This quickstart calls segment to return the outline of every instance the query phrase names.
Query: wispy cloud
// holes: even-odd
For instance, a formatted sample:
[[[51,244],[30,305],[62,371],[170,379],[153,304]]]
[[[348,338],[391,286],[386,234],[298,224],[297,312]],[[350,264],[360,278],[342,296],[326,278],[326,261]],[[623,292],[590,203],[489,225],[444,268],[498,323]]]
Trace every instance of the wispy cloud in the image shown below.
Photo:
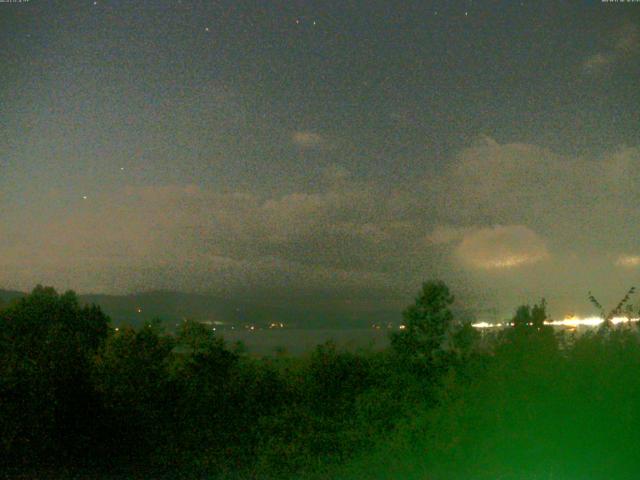
[[[622,267],[640,267],[640,255],[621,255],[615,260],[615,265]]]
[[[18,218],[9,223],[6,216],[0,216],[0,285],[29,289],[36,281],[86,290],[118,292],[135,290],[138,286],[204,291],[248,288],[277,288],[287,291],[316,288],[345,292],[411,288],[425,278],[438,276],[459,286],[478,282],[478,288],[499,287],[502,293],[539,287],[540,294],[551,288],[549,282],[592,282],[584,288],[608,288],[594,284],[604,270],[616,268],[616,258],[594,252],[628,252],[617,260],[619,278],[633,274],[640,263],[635,228],[639,223],[640,148],[617,149],[595,159],[563,155],[539,146],[519,143],[501,144],[486,137],[453,155],[439,172],[398,185],[355,178],[345,168],[330,164],[313,187],[271,192],[231,191],[223,192],[193,184],[132,186],[92,194],[89,199],[70,204],[63,212]],[[509,282],[499,283],[504,276],[498,272],[509,273]],[[561,270],[553,266],[564,261]]]
[[[605,72],[619,64],[640,53],[640,31],[637,25],[630,23],[626,23],[615,31],[608,40],[609,46],[587,57],[582,64],[583,71],[587,74],[596,74]]]
[[[292,133],[292,142],[299,147],[307,149],[313,148],[317,148],[323,146],[326,142],[325,138],[321,135],[317,133],[309,131],[297,131]]]
[[[545,259],[549,256],[546,245],[543,239],[529,228],[521,225],[514,225],[510,226],[498,226],[480,229],[471,232],[464,236],[456,250],[457,255],[465,262],[482,269],[501,269],[519,267],[533,264]]]

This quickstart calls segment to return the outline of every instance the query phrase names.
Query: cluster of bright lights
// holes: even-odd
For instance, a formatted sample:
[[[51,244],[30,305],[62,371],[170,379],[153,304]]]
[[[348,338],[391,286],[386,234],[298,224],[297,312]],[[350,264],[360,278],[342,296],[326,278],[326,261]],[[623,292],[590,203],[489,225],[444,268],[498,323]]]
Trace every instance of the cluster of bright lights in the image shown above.
[[[590,327],[596,327],[605,322],[603,318],[595,316],[582,318],[575,316],[570,316],[560,320],[548,320],[544,321],[544,325],[564,327],[571,327],[576,328],[581,326]],[[503,323],[496,323],[480,322],[472,324],[473,327],[481,329],[490,328],[499,328],[511,326],[514,326],[514,323],[507,322]],[[640,321],[640,318],[631,318],[624,316],[620,316],[618,317],[614,317],[610,320],[612,324],[616,325],[624,323],[635,322]],[[534,324],[529,323],[530,326]]]

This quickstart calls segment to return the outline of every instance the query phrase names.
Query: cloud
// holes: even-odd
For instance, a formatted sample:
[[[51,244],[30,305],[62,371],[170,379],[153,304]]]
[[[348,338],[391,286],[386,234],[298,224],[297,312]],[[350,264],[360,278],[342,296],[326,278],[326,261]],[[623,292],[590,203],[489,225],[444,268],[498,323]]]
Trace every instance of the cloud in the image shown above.
[[[562,155],[540,146],[521,143],[501,143],[484,136],[453,155],[437,173],[400,184],[358,180],[342,167],[331,164],[313,187],[277,190],[264,194],[251,191],[220,191],[195,184],[127,186],[112,191],[94,192],[83,202],[46,194],[46,203],[60,205],[33,215],[0,216],[0,285],[30,289],[37,281],[88,291],[127,292],[145,287],[201,291],[330,291],[342,296],[374,291],[410,293],[423,279],[438,277],[469,291],[495,288],[501,298],[530,291],[532,299],[552,288],[607,289],[598,283],[607,269],[616,270],[620,280],[633,273],[634,268],[618,269],[607,252],[638,252],[637,227],[640,222],[640,169],[640,147],[620,148],[594,158]],[[621,257],[616,265],[630,268],[634,261]],[[510,272],[508,282],[496,272]],[[593,282],[576,287],[576,282]]]
[[[428,234],[426,238],[427,242],[435,245],[446,244],[461,240],[473,227],[458,227],[437,225],[432,232]]]
[[[627,23],[618,30],[615,35],[616,39],[615,50],[621,53],[633,54],[640,51],[640,29],[637,24]]]
[[[326,143],[324,137],[317,133],[309,131],[297,131],[292,133],[292,142],[296,145],[301,148],[307,149],[318,148],[322,146]]]
[[[587,57],[582,64],[583,71],[588,74],[595,74],[607,72],[611,68],[618,64],[623,62],[640,52],[640,30],[636,24],[626,23],[611,34],[608,40],[608,47],[598,52]]]
[[[636,166],[640,160],[640,148],[621,148],[596,158],[560,155],[548,149],[533,145],[516,143],[500,144],[493,142],[479,142],[459,152],[449,166],[437,176],[425,179],[420,190],[407,192],[402,203],[407,205],[423,197],[424,202],[414,205],[413,209],[428,208],[436,220],[436,225],[462,227],[473,225],[524,225],[537,231],[550,233],[553,238],[565,242],[576,242],[576,235],[581,235],[578,243],[595,245],[629,241],[634,236],[626,229],[640,219],[640,213],[633,206],[640,198],[640,171]]]
[[[601,71],[605,68],[612,64],[616,61],[617,57],[615,53],[611,52],[609,53],[597,53],[586,58],[583,63],[583,68],[585,72],[590,73]]]
[[[615,265],[622,267],[640,267],[640,255],[620,255],[615,262]]]
[[[525,226],[515,225],[511,226],[499,226],[478,229],[465,235],[456,249],[456,253],[463,262],[477,268],[488,269],[505,269],[530,265],[541,261],[549,256],[545,242],[534,232]]]
[[[348,171],[331,168],[327,174],[331,180],[318,192],[295,192],[264,196],[242,192],[221,193],[195,185],[172,185],[126,186],[116,191],[93,194],[90,199],[54,215],[22,221],[11,235],[5,230],[0,242],[0,282],[30,288],[21,272],[30,272],[38,281],[72,279],[76,288],[94,290],[109,283],[105,278],[119,278],[119,290],[127,290],[139,285],[167,287],[165,277],[189,290],[228,285],[249,285],[263,279],[265,284],[318,285],[330,278],[336,281],[332,288],[343,288],[346,283],[359,284],[375,278],[381,282],[383,277],[364,267],[373,249],[384,250],[389,249],[387,228],[376,220],[376,195],[369,185],[348,180]],[[0,232],[4,229],[0,218]]]
[[[349,171],[345,168],[336,164],[334,164],[329,166],[324,170],[323,175],[323,179],[327,185],[334,187],[345,186],[347,182],[351,181],[351,175]]]

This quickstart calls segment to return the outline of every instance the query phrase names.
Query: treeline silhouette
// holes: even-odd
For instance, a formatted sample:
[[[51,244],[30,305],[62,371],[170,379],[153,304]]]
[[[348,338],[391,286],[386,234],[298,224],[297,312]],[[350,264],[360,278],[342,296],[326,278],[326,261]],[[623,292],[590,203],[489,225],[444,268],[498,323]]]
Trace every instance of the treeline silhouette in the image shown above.
[[[417,479],[635,478],[640,466],[640,336],[634,325],[616,326],[607,321],[601,329],[578,336],[545,326],[546,304],[517,308],[511,328],[483,335],[466,323],[457,322],[451,310],[453,297],[444,282],[425,282],[414,303],[403,312],[404,329],[393,333],[387,351],[345,351],[329,341],[305,356],[251,356],[239,346],[229,346],[208,327],[186,320],[176,334],[165,333],[158,321],[136,328],[113,328],[108,317],[97,306],[82,306],[73,292],[58,294],[54,289],[37,286],[30,295],[0,308],[0,466],[5,477],[40,478],[201,478],[268,479],[272,478]]]

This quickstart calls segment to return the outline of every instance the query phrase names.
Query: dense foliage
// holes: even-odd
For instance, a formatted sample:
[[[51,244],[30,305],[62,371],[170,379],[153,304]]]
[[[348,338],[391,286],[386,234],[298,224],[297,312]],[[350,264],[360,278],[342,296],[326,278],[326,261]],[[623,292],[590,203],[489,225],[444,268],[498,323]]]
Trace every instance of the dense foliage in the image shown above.
[[[208,328],[195,322],[185,322],[177,334],[165,334],[158,322],[138,328],[113,328],[98,307],[81,306],[72,291],[59,295],[51,288],[38,287],[28,296],[0,309],[0,469],[9,476],[116,476],[126,478],[390,478],[452,479],[633,478],[640,465],[634,447],[640,440],[640,337],[634,327],[606,327],[578,337],[559,333],[544,325],[545,303],[517,308],[511,328],[483,337],[469,325],[457,323],[450,309],[454,298],[442,282],[426,282],[414,304],[403,312],[406,328],[394,335],[387,351],[343,351],[330,342],[319,346],[307,356],[291,357],[281,352],[271,357],[253,357],[241,348],[231,348]]]

